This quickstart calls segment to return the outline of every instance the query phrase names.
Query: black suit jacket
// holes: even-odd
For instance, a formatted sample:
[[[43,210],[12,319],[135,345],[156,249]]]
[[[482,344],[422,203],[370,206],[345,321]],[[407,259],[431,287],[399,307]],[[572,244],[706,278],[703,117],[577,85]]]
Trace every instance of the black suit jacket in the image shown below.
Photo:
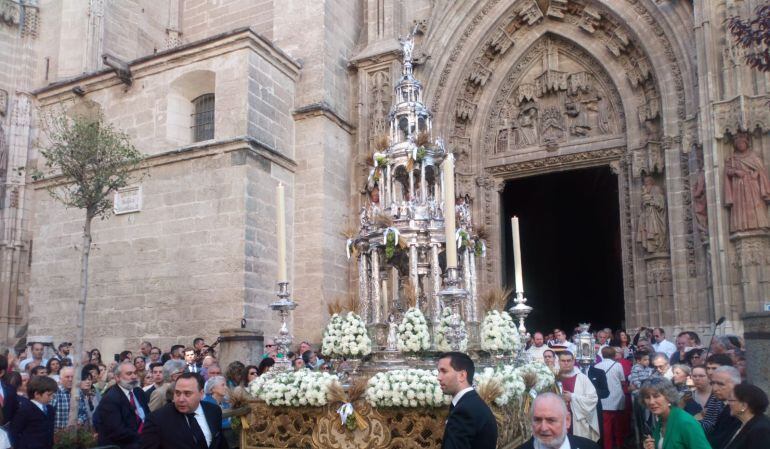
[[[94,413],[94,424],[98,434],[98,445],[115,445],[127,449],[135,449],[139,447],[139,440],[138,425],[135,412],[131,407],[129,400],[124,392],[118,385],[113,385],[103,396]],[[141,406],[145,414],[145,422],[150,413],[145,395],[142,389],[137,387],[132,390],[137,403],[137,407]]]
[[[741,421],[732,416],[730,410],[730,406],[725,406],[717,418],[714,427],[706,435],[708,441],[713,449],[724,449],[729,441],[741,425]]]
[[[570,445],[571,449],[600,449],[599,445],[593,441],[589,439],[577,436],[571,435],[567,435]],[[534,449],[534,437],[528,440],[528,441],[517,447],[517,449]]]
[[[2,387],[4,400],[2,408],[2,418],[0,421],[0,425],[4,425],[12,420],[19,406],[19,402],[16,388],[3,381],[0,381],[0,386]]]
[[[727,447],[727,449],[762,449],[767,448],[770,441],[770,419],[764,415],[758,415],[749,420],[735,438]]]
[[[147,420],[141,436],[141,449],[198,449],[195,443],[186,416],[178,411],[173,403],[169,403],[151,414]],[[202,401],[201,405],[212,435],[212,439],[209,449],[230,449],[222,431],[221,427],[222,421],[222,412],[220,406]]]
[[[46,404],[47,414],[43,413],[36,404],[23,397],[19,398],[18,407],[12,421],[9,435],[13,449],[50,449],[53,445],[55,409],[51,406]]]
[[[442,449],[495,449],[497,444],[497,425],[496,420],[489,407],[480,397],[476,391],[472,390],[464,394],[448,415],[442,443]]]

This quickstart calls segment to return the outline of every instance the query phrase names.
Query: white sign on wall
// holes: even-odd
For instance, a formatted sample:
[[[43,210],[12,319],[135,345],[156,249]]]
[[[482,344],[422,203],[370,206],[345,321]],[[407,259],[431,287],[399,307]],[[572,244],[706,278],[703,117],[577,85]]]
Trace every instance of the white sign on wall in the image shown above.
[[[140,211],[142,207],[142,195],[141,186],[137,185],[138,186],[132,186],[121,189],[114,193],[114,213],[117,215],[136,212]]]

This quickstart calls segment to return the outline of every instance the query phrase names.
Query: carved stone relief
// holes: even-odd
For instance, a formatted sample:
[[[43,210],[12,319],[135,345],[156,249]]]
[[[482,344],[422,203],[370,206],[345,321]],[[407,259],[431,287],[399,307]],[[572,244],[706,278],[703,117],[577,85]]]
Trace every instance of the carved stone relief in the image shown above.
[[[665,253],[668,249],[668,241],[666,199],[663,189],[657,185],[656,179],[649,175],[644,177],[641,193],[641,209],[638,222],[637,233],[637,241],[648,254]]]
[[[765,166],[759,155],[751,151],[748,134],[740,133],[733,138],[734,154],[725,160],[724,205],[730,209],[730,233],[770,229],[770,220],[768,220],[767,205],[770,200],[770,183]]]
[[[624,130],[619,96],[606,73],[597,68],[601,66],[580,48],[556,36],[547,36],[532,47],[517,63],[509,74],[487,117],[484,141],[486,154],[499,154],[535,146],[543,146],[550,149],[585,138],[616,134]]]
[[[367,75],[368,90],[369,94],[369,133],[370,137],[387,133],[388,123],[387,115],[392,103],[392,90],[389,69],[372,72]]]

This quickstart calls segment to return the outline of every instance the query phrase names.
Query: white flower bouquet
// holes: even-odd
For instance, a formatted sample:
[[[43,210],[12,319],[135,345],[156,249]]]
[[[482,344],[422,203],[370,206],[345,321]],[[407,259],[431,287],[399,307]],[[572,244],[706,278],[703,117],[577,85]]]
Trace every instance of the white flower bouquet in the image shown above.
[[[368,380],[366,392],[366,401],[374,407],[441,407],[446,405],[451,401],[451,397],[443,394],[435,371],[412,369],[396,370],[378,373]]]
[[[452,351],[447,335],[450,329],[451,319],[451,307],[444,307],[442,311],[441,316],[436,334],[436,349],[443,352]],[[466,351],[468,341],[466,332],[466,337],[460,343],[459,351],[464,352]],[[465,330],[465,322],[460,319],[461,329]]]
[[[402,322],[398,325],[397,334],[397,347],[399,351],[414,354],[426,351],[430,348],[430,336],[426,320],[422,312],[417,307],[411,307],[404,315]]]
[[[338,380],[336,376],[326,373],[303,369],[298,371],[277,373],[278,374],[267,373],[251,382],[248,389],[250,394],[264,401],[270,406],[281,406],[302,407],[306,406],[319,407],[328,404],[327,396],[330,384]]]
[[[491,353],[514,353],[521,349],[521,344],[518,331],[513,320],[507,312],[501,312],[497,310],[491,310],[486,315],[481,325],[480,333],[481,343],[481,349]]]
[[[531,362],[516,368],[516,370],[521,378],[524,379],[525,383],[531,385],[531,389],[538,393],[549,391],[556,383],[556,379],[554,374],[548,366],[541,362],[535,361],[536,362]]]
[[[322,353],[333,357],[358,358],[363,357],[371,353],[372,345],[363,320],[356,314],[351,312],[342,315],[334,314],[331,318],[325,330],[322,342]]]
[[[482,372],[478,373],[474,376],[474,382],[478,389],[483,389],[484,385],[489,382],[496,381],[502,386],[502,394],[495,397],[494,402],[499,406],[504,406],[516,400],[520,400],[526,389],[525,383],[521,376],[515,367],[508,365],[503,365],[496,368],[485,368]]]

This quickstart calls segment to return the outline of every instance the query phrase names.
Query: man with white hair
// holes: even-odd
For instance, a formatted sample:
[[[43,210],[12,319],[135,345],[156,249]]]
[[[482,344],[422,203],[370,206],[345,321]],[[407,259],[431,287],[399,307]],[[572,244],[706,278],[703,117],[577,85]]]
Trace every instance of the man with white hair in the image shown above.
[[[534,401],[531,414],[532,437],[516,449],[599,449],[599,445],[589,439],[573,435],[569,435],[567,430],[571,422],[571,418],[565,403],[561,397],[553,393],[547,392],[537,396]]]
[[[741,421],[737,418],[731,415],[730,407],[725,406],[719,414],[714,425],[710,430],[706,432],[706,436],[713,449],[724,449],[730,442],[732,437],[741,425]],[[735,368],[731,366],[720,366],[714,370],[711,376],[712,393],[716,399],[724,402],[732,399],[734,386],[740,384],[742,380],[739,371]]]

